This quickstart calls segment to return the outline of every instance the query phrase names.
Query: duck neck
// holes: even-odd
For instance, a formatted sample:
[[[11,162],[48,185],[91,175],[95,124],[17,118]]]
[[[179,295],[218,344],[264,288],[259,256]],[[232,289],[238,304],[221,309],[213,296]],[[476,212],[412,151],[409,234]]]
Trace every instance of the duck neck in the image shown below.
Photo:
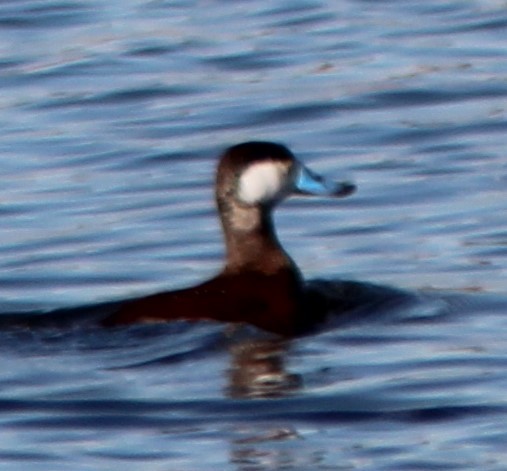
[[[296,265],[284,250],[279,242],[275,232],[271,215],[271,208],[262,206],[246,207],[236,204],[232,204],[225,210],[221,210],[221,219],[226,242],[227,258],[225,272],[230,273],[249,271],[257,271],[269,274],[273,274],[285,268],[298,273]]]

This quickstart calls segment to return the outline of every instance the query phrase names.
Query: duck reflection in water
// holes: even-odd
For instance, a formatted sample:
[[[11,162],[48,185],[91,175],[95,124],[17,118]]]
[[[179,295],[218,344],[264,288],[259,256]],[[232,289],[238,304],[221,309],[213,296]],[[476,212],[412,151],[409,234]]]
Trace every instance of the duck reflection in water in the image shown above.
[[[302,376],[286,371],[285,361],[289,346],[289,341],[281,338],[275,339],[251,339],[234,343],[230,346],[231,360],[231,365],[229,373],[229,383],[227,395],[234,398],[275,397],[282,397],[298,391],[302,386]]]

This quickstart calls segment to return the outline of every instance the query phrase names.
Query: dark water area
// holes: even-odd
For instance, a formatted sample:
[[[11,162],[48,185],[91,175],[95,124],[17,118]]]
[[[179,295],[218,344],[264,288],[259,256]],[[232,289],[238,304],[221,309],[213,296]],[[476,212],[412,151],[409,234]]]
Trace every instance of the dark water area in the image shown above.
[[[354,179],[360,191],[345,200],[289,199],[276,211],[278,235],[307,278],[345,279],[408,290],[414,302],[371,312],[366,316],[331,325],[312,335],[285,341],[209,323],[142,326],[110,330],[80,325],[0,329],[0,468],[8,470],[275,470],[506,470],[507,372],[507,160],[505,147],[507,126],[507,9],[504,1],[329,1],[255,2],[132,0],[119,2],[26,0],[0,3],[0,313],[22,315],[116,301],[197,283],[219,270],[224,250],[211,196],[217,154],[228,145],[251,139],[283,141],[312,169],[333,177]]]

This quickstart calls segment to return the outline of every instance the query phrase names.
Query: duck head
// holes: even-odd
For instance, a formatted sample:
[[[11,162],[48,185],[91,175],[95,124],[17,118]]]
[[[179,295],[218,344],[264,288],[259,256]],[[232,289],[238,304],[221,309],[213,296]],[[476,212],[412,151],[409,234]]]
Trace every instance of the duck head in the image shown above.
[[[334,197],[346,197],[355,191],[355,185],[349,182],[331,182],[314,173],[297,160],[290,150],[281,144],[254,141],[236,145],[227,149],[221,157],[216,173],[216,200],[223,228],[227,250],[225,272],[233,272],[248,269],[258,270],[270,273],[288,265],[295,267],[292,261],[281,247],[275,233],[272,221],[272,211],[276,205],[291,194],[312,195]]]

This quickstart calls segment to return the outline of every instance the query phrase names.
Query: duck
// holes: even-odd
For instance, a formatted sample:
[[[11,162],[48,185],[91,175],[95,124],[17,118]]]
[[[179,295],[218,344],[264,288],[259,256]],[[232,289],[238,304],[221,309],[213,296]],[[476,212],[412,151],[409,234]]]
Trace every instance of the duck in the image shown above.
[[[349,181],[334,182],[326,179],[304,166],[285,145],[272,142],[250,141],[231,146],[222,153],[216,170],[215,187],[215,198],[225,243],[225,259],[222,270],[214,277],[193,287],[157,293],[126,301],[102,320],[102,326],[113,327],[142,323],[167,322],[178,320],[193,321],[215,321],[228,324],[246,324],[274,334],[289,336],[297,335],[324,318],[329,304],[306,283],[296,264],[280,243],[273,222],[273,211],[283,200],[292,195],[309,195],[339,198],[348,196],[356,192],[356,185]]]

